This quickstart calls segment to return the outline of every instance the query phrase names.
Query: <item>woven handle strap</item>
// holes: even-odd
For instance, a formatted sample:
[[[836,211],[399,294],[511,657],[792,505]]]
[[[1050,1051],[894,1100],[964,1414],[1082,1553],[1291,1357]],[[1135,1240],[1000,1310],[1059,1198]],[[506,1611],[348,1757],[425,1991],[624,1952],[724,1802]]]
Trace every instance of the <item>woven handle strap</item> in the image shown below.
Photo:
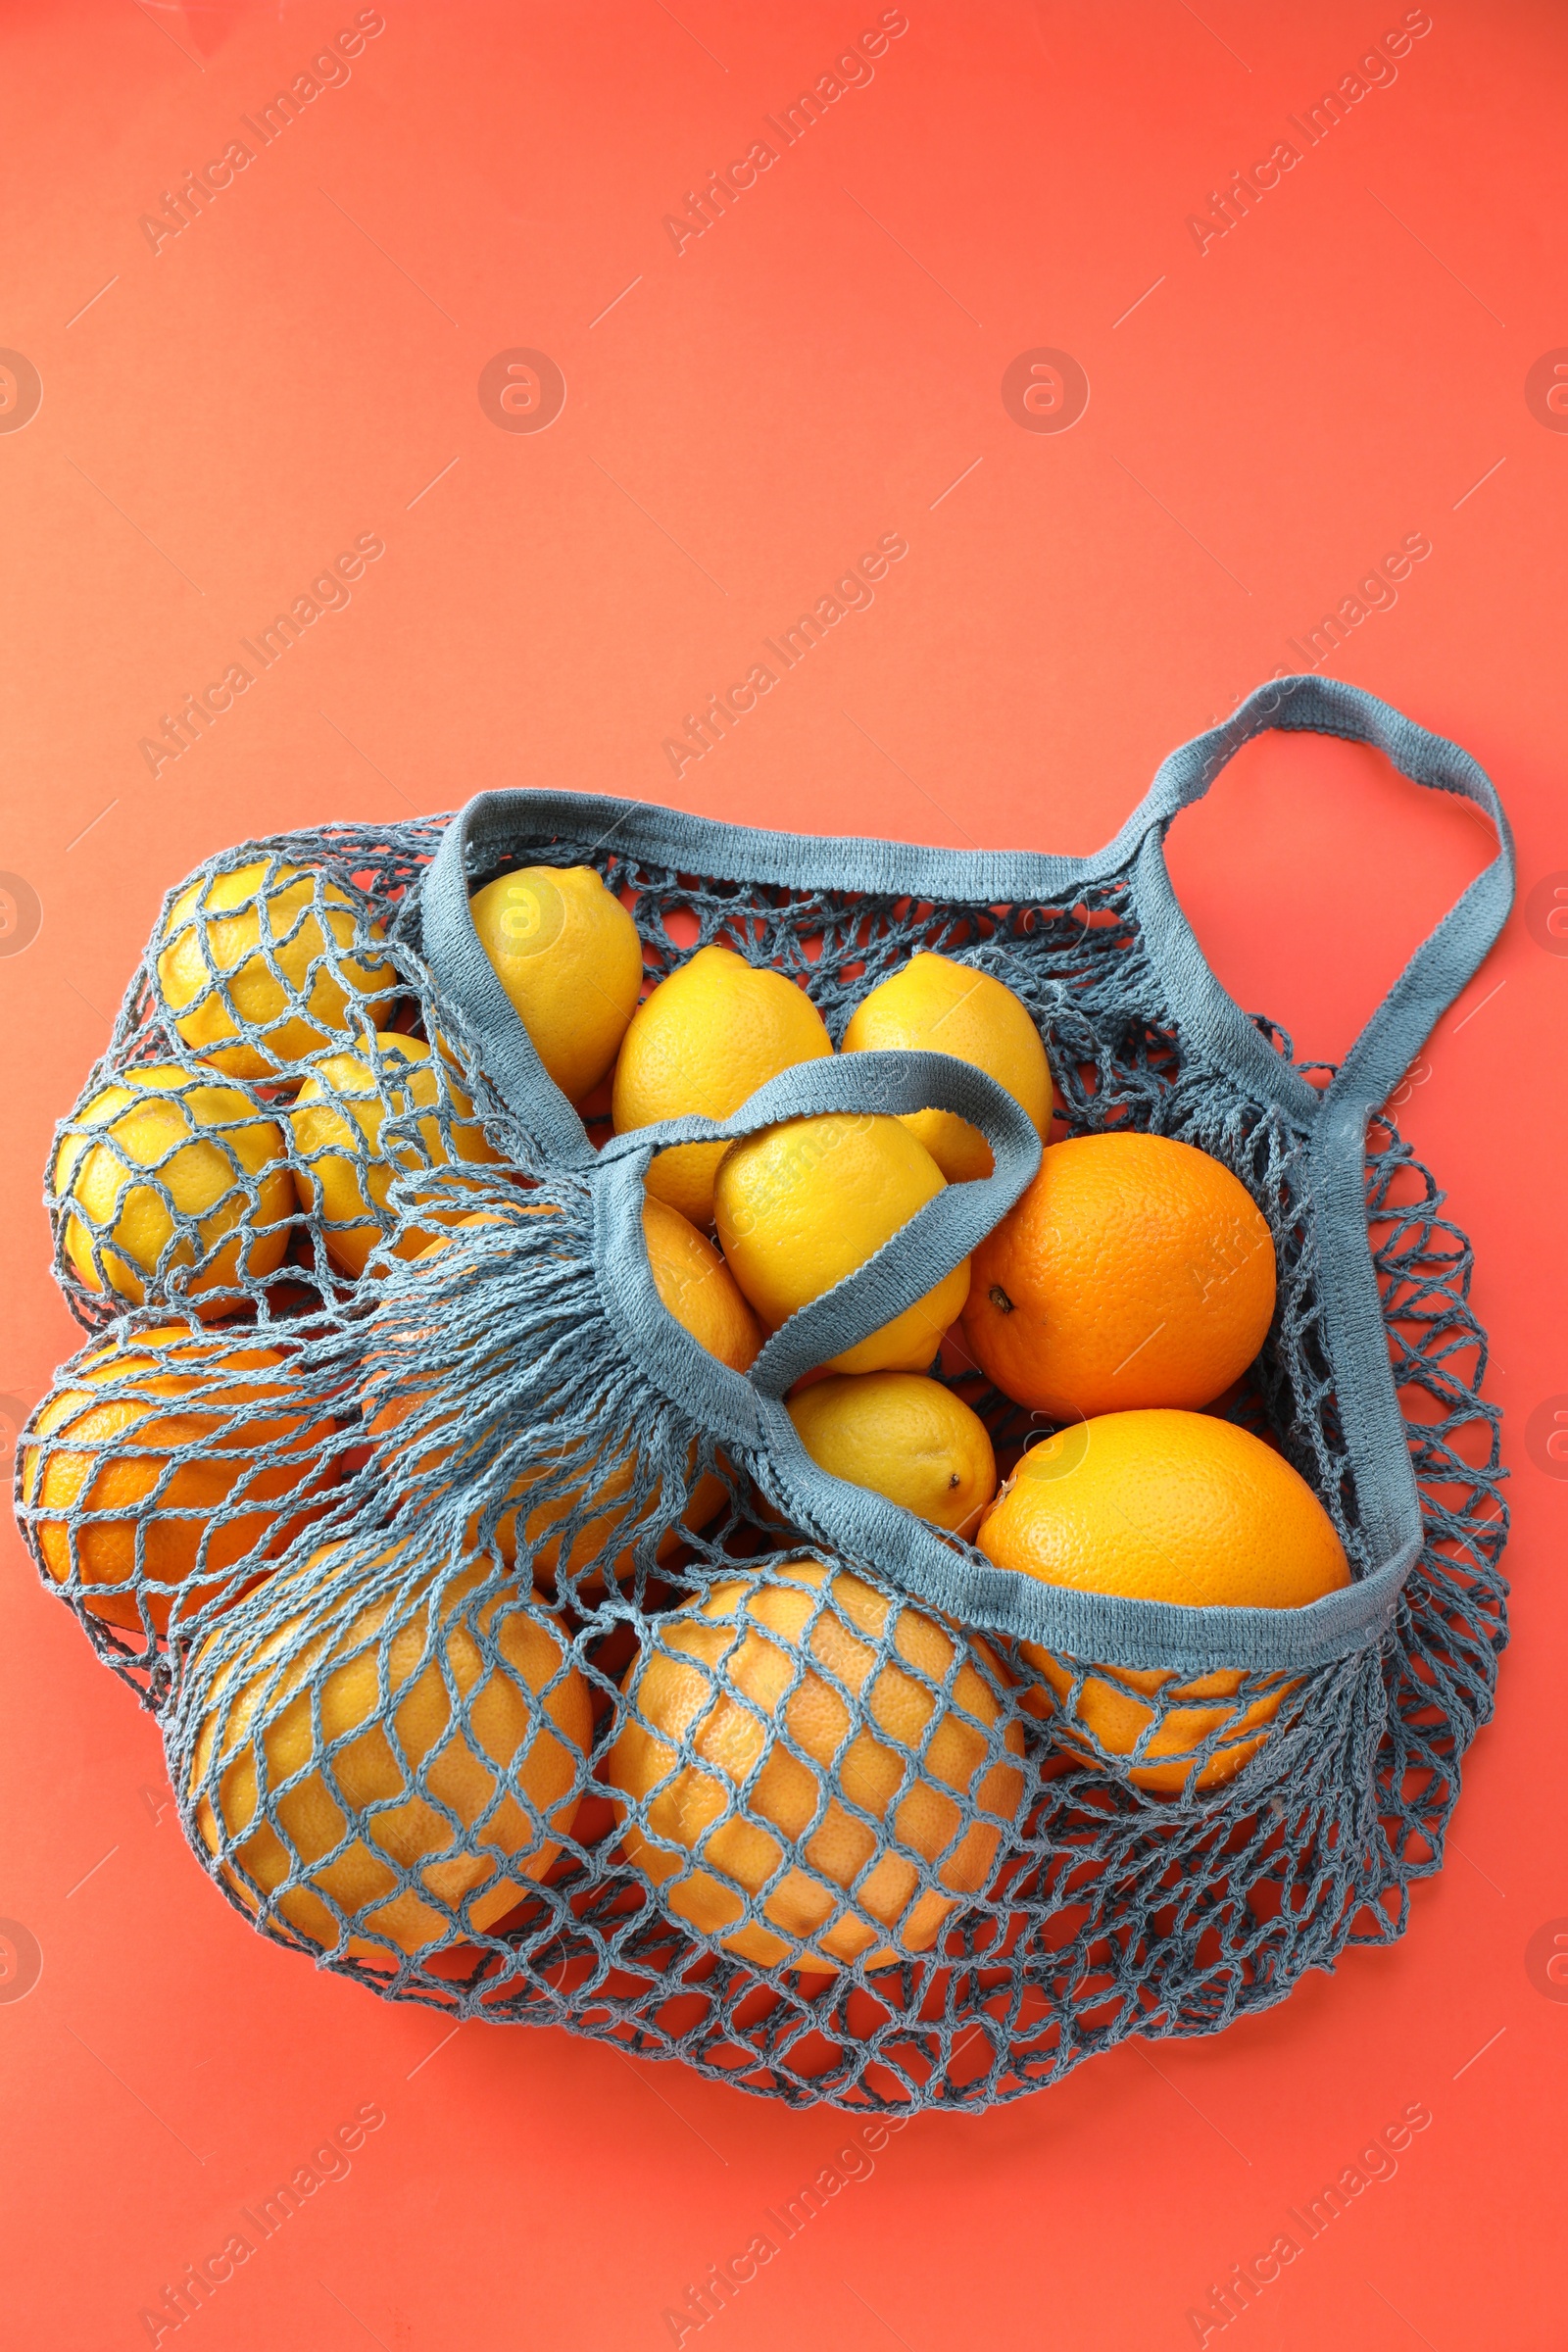
[[[449,823],[419,890],[423,952],[440,990],[457,1004],[484,1045],[484,1069],[502,1097],[555,1165],[578,1169],[592,1165],[597,1157],[578,1113],[549,1075],[478,938],[469,904],[469,871],[483,871],[515,843],[520,795],[512,791],[476,795]]]
[[[516,841],[519,795],[480,794],[449,825],[422,887],[423,950],[441,990],[455,999],[484,1043],[485,1068],[504,1099],[557,1166],[600,1170],[599,1251],[604,1272],[640,1353],[654,1347],[678,1373],[683,1401],[702,1396],[710,1413],[733,1430],[753,1426],[756,1412],[730,1390],[721,1365],[688,1341],[654,1292],[639,1226],[644,1175],[656,1152],[676,1145],[736,1140],[790,1118],[839,1112],[895,1115],[932,1108],[953,1111],[979,1128],[993,1151],[992,1175],[943,1190],[861,1266],[799,1311],[768,1340],[750,1377],[750,1394],[780,1397],[802,1373],[848,1349],[918,1301],[967,1256],[1015,1200],[1040,1164],[1040,1139],[1016,1101],[985,1073],[952,1056],[934,1053],[866,1053],[818,1060],[787,1070],[762,1086],[728,1119],[689,1117],[659,1122],[613,1138],[596,1153],[578,1115],[549,1077],[474,929],[468,894],[469,869],[482,871]]]
[[[599,1164],[615,1170],[619,1193],[633,1186],[639,1201],[647,1166],[655,1153],[675,1145],[737,1140],[789,1119],[834,1113],[896,1116],[928,1108],[956,1112],[982,1131],[994,1154],[994,1172],[983,1178],[946,1186],[869,1258],[824,1294],[799,1308],[767,1341],[749,1377],[761,1395],[781,1396],[802,1374],[852,1348],[924,1298],[974,1250],[1017,1199],[1041,1163],[1041,1140],[1016,1100],[985,1073],[955,1057],[932,1052],[865,1052],[819,1059],[788,1069],[762,1086],[728,1119],[690,1117],[663,1121],[615,1137],[606,1147]],[[626,1279],[634,1252],[624,1234],[612,1245],[607,1272],[619,1283]],[[820,1179],[823,1204],[832,1205],[830,1160]]]
[[[1420,726],[1376,697],[1342,681],[1302,675],[1255,690],[1226,723],[1187,743],[1163,761],[1145,800],[1113,846],[1136,850],[1136,888],[1144,936],[1185,1035],[1250,1093],[1260,1091],[1303,1124],[1379,1105],[1414,1059],[1437,1021],[1468,982],[1492,947],[1513,903],[1514,865],[1511,834],[1495,789],[1475,760],[1453,743]],[[1410,781],[1465,799],[1483,811],[1497,831],[1499,852],[1422,943],[1348,1053],[1328,1090],[1314,1090],[1273,1051],[1214,978],[1172,890],[1163,856],[1163,836],[1176,812],[1200,800],[1243,744],[1271,729],[1331,734],[1380,750]]]
[[[1492,946],[1512,903],[1514,854],[1506,821],[1490,779],[1468,754],[1353,685],[1309,675],[1281,679],[1257,690],[1223,723],[1172,753],[1114,839],[1087,858],[935,850],[856,839],[797,837],[725,824],[641,804],[575,794],[515,789],[480,793],[450,823],[421,887],[419,910],[426,956],[442,991],[456,1000],[486,1044],[487,1066],[509,1103],[556,1164],[584,1167],[596,1156],[575,1112],[546,1073],[474,933],[467,896],[470,876],[493,871],[504,857],[564,837],[579,845],[607,842],[679,869],[818,889],[900,891],[983,905],[1051,898],[1132,869],[1145,940],[1187,1039],[1250,1095],[1277,1103],[1301,1125],[1313,1125],[1328,1107],[1373,1106],[1385,1098]],[[1490,817],[1499,837],[1499,854],[1423,944],[1350,1051],[1326,1096],[1313,1089],[1271,1048],[1214,978],[1172,890],[1163,858],[1163,835],[1177,811],[1200,799],[1242,745],[1271,728],[1329,733],[1379,748],[1411,781],[1465,798]]]
[[[1187,1049],[1228,1072],[1244,1094],[1274,1102],[1309,1134],[1318,1247],[1320,1311],[1364,1530],[1381,1569],[1356,1589],[1368,1600],[1378,1586],[1395,1592],[1422,1543],[1422,1516],[1367,1231],[1364,1152],[1367,1123],[1485,957],[1508,914],[1513,893],[1513,848],[1495,789],[1473,758],[1368,694],[1340,681],[1303,676],[1258,691],[1221,727],[1194,740],[1165,760],[1139,814],[1146,829],[1136,857],[1135,892],[1143,934]],[[1241,744],[1270,727],[1329,733],[1376,747],[1412,782],[1455,794],[1482,809],[1497,830],[1499,852],[1416,951],[1324,1090],[1315,1090],[1272,1049],[1213,977],[1171,889],[1163,858],[1162,835],[1175,811],[1200,798]]]

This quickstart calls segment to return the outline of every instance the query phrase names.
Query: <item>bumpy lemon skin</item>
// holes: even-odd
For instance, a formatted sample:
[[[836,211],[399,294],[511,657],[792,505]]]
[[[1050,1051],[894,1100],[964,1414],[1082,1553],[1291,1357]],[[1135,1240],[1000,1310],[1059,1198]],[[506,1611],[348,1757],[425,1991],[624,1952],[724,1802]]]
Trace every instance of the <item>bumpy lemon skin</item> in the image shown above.
[[[410,1064],[407,1082],[384,1081],[400,1118],[396,1150],[381,1148],[386,1111],[374,1069],[363,1054],[344,1053],[320,1058],[286,1112],[297,1153],[294,1180],[301,1208],[330,1221],[321,1233],[327,1255],[339,1271],[359,1279],[371,1255],[384,1248],[401,1259],[416,1255],[432,1238],[426,1226],[408,1225],[388,1244],[377,1211],[386,1212],[395,1176],[451,1163],[437,1111],[443,1077],[424,1042],[391,1032],[375,1038],[375,1051],[382,1064]],[[451,1107],[450,1138],[459,1162],[478,1166],[501,1164],[502,1157],[471,1114],[471,1103],[447,1072],[444,1088]],[[411,1132],[399,1100],[404,1085],[417,1116]],[[450,1223],[456,1211],[450,1201],[431,1213],[431,1224]]]
[[[997,1478],[994,1450],[983,1422],[953,1390],[919,1372],[884,1371],[856,1375],[833,1375],[804,1388],[788,1400],[787,1411],[808,1454],[828,1474],[878,1493],[945,1531],[971,1536],[995,1493]]]
[[[1020,999],[998,978],[933,952],[920,952],[858,1003],[846,1028],[841,1050],[927,1050],[949,1054],[985,1071],[1015,1097],[1044,1142],[1048,1137],[1052,1106],[1051,1075],[1045,1049],[1032,1016]],[[950,1182],[968,1181],[993,1173],[995,1156],[980,1130],[954,1112],[928,1109],[904,1115],[905,1122],[928,1150]]]
[[[63,1249],[83,1285],[140,1305],[156,1293],[181,1292],[204,1319],[221,1318],[243,1307],[242,1284],[268,1280],[284,1261],[293,1228],[295,1201],[281,1130],[235,1087],[200,1083],[178,1064],[153,1064],[130,1070],[79,1105],[56,1154],[52,1187],[64,1209]],[[195,1222],[178,1232],[176,1213]]]
[[[658,986],[634,1014],[616,1062],[612,1112],[617,1133],[688,1113],[727,1118],[762,1084],[787,1068],[833,1053],[826,1026],[803,990],[783,974],[752,965],[732,950],[714,944],[701,949]],[[719,1143],[673,1148],[657,1155],[648,1174],[647,1189],[705,1231],[714,1222],[714,1177],[727,1147]]]
[[[377,950],[385,939],[381,924],[360,914],[342,888],[295,864],[270,861],[264,858],[193,884],[175,900],[164,923],[156,962],[159,985],[182,1042],[229,1075],[253,1080],[291,1073],[296,1064],[334,1042],[348,1043],[363,1021],[380,1029],[387,1017],[395,975]],[[234,1015],[266,1033],[260,1044],[243,1038]],[[358,930],[369,953],[351,954]],[[270,946],[262,944],[263,914]]]
[[[714,1195],[716,1230],[726,1260],[753,1306],[771,1330],[864,1263],[946,1186],[931,1156],[899,1118],[877,1113],[832,1113],[790,1120],[730,1146],[719,1166]],[[967,1257],[921,1298],[874,1333],[829,1359],[829,1370],[856,1373],[889,1369],[925,1370],[936,1356],[943,1335],[962,1311],[970,1287]]]
[[[644,976],[642,942],[632,916],[593,867],[530,866],[499,876],[475,893],[469,904],[475,932],[548,1074],[573,1103],[583,1102],[609,1074],[636,1006]]]

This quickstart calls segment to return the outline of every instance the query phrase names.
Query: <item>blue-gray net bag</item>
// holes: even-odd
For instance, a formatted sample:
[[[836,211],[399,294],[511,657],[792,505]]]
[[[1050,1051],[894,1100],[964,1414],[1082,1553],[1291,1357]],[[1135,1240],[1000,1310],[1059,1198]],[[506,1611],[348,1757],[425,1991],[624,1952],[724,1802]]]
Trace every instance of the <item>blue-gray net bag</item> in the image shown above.
[[[224,852],[171,896],[108,1047],[50,1155],[57,1277],[89,1335],[18,1445],[18,1513],[46,1581],[160,1721],[187,1839],[233,1904],[269,1936],[379,1991],[466,2017],[567,2027],[799,2105],[981,2108],[1045,2084],[1124,2036],[1202,2034],[1284,1997],[1305,1969],[1404,1931],[1412,1883],[1438,1870],[1463,1750],[1489,1710],[1505,1629],[1495,1407],[1481,1398],[1486,1340],[1468,1306],[1470,1250],[1385,1107],[1427,1034],[1490,947],[1511,903],[1511,848],[1495,793],[1469,757],[1347,685],[1287,680],[1171,758],[1115,842],[1090,858],[965,853],[756,832],[636,804],[535,791],[482,794],[458,819],[301,831]],[[546,1075],[473,933],[469,890],[510,866],[593,865],[634,914],[653,980],[714,940],[802,982],[837,1042],[858,998],[923,948],[999,976],[1036,1017],[1071,1136],[1130,1125],[1200,1146],[1239,1176],[1270,1224],[1280,1271],[1273,1328],[1230,1413],[1273,1438],[1330,1513],[1353,1571],[1349,1587],[1299,1610],[1177,1607],[1041,1585],[812,1464],[780,1402],[798,1377],[908,1307],[976,1246],[1030,1181],[1041,1147],[1014,1101],[976,1069],[939,1054],[854,1054],[785,1071],[727,1120],[587,1128]],[[1502,844],[1337,1069],[1298,1066],[1277,1026],[1240,1011],[1210,974],[1169,889],[1162,835],[1242,743],[1270,725],[1342,734],[1487,811]],[[642,1235],[643,1174],[660,1148],[747,1135],[789,1115],[936,1106],[983,1129],[995,1172],[942,1192],[865,1265],[773,1333],[748,1375],[710,1356],[662,1306]],[[1129,1753],[1100,1744],[1089,1688],[1135,1695],[1148,1721]],[[980,1401],[1001,1448],[1040,1432],[994,1393]],[[1214,1675],[1228,1701],[1195,1711],[1192,1685]],[[1022,1644],[1056,1662],[1050,1703]]]

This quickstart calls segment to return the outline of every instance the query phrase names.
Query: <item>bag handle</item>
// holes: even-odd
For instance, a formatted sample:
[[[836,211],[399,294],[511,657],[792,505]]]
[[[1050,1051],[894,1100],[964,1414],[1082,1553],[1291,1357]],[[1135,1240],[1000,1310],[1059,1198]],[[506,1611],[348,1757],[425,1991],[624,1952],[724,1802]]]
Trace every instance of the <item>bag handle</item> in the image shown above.
[[[1135,889],[1144,935],[1179,1029],[1248,1093],[1263,1093],[1310,1136],[1311,1189],[1318,1201],[1319,1293],[1323,1329],[1348,1446],[1363,1528],[1393,1592],[1422,1543],[1422,1511],[1393,1368],[1367,1225],[1364,1153],[1367,1123],[1490,951],[1512,906],[1515,861],[1510,831],[1494,787],[1471,756],[1350,684],[1304,675],[1254,692],[1226,724],[1190,743],[1162,763],[1144,808],[1150,826],[1137,855]],[[1412,782],[1459,796],[1483,809],[1497,831],[1499,852],[1426,938],[1355,1040],[1326,1090],[1312,1089],[1263,1039],[1212,975],[1171,889],[1163,856],[1163,833],[1175,811],[1200,798],[1240,745],[1269,727],[1329,733],[1378,748]]]
[[[1344,681],[1305,675],[1286,678],[1254,691],[1225,723],[1194,739],[1166,759],[1127,831],[1139,834],[1135,883],[1145,939],[1165,986],[1170,1008],[1195,1042],[1250,1093],[1258,1087],[1304,1125],[1358,1103],[1367,1113],[1383,1102],[1491,950],[1513,904],[1514,858],[1511,833],[1495,789],[1477,761],[1455,744],[1418,725],[1378,698]],[[1328,1090],[1313,1089],[1274,1052],[1214,979],[1170,885],[1162,839],[1175,813],[1202,798],[1241,746],[1269,729],[1331,734],[1380,750],[1412,782],[1470,801],[1489,817],[1498,834],[1499,852],[1422,943],[1348,1053]]]
[[[760,1449],[782,1478],[781,1498],[850,1559],[865,1560],[902,1591],[980,1630],[1040,1642],[1081,1658],[1116,1658],[1186,1671],[1221,1666],[1298,1671],[1359,1651],[1386,1632],[1422,1537],[1414,1502],[1374,1574],[1302,1609],[1177,1606],[1049,1585],[989,1564],[882,1496],[830,1476],[808,1456],[779,1398],[799,1374],[862,1338],[934,1286],[1016,1198],[1039,1164],[1040,1141],[1012,1097],[971,1067],[937,1054],[866,1054],[804,1064],[770,1081],[725,1121],[687,1118],[616,1137],[606,1148],[593,1193],[600,1298],[629,1355],[658,1389],[720,1442]],[[654,1282],[642,1228],[645,1170],[655,1152],[673,1144],[730,1139],[794,1115],[861,1105],[856,1088],[868,1077],[876,1108],[951,1107],[984,1128],[998,1163],[992,1177],[948,1187],[865,1264],[775,1332],[749,1376],[734,1372],[707,1350],[664,1307]],[[1393,1389],[1385,1345],[1381,1378]]]
[[[580,1171],[598,1158],[577,1111],[550,1076],[477,936],[469,902],[469,876],[510,845],[516,818],[519,794],[502,791],[477,794],[448,824],[419,889],[422,951],[442,993],[454,1000],[482,1043],[485,1071],[506,1102],[553,1164]]]
[[[420,900],[423,951],[441,990],[455,1000],[483,1043],[486,1073],[552,1163],[580,1172],[604,1171],[599,1250],[612,1297],[632,1301],[625,1333],[638,1349],[673,1352],[687,1396],[697,1393],[734,1434],[755,1434],[755,1396],[779,1397],[806,1371],[844,1351],[920,1299],[969,1254],[1017,1198],[1039,1166],[1041,1141],[1016,1100],[978,1068],[942,1053],[861,1053],[800,1064],[764,1084],[727,1120],[685,1116],[627,1131],[596,1152],[576,1111],[551,1079],[476,935],[468,895],[468,876],[511,843],[519,813],[517,793],[476,795],[448,826],[424,879]],[[639,1223],[643,1179],[654,1154],[674,1145],[735,1140],[791,1117],[842,1112],[897,1115],[928,1108],[952,1110],[981,1129],[996,1162],[991,1176],[945,1188],[864,1264],[797,1313],[768,1339],[748,1381],[749,1406],[710,1376],[725,1370],[693,1345],[662,1307],[653,1287]]]
[[[1171,753],[1113,840],[1086,858],[937,851],[848,839],[803,839],[591,796],[509,789],[479,793],[447,826],[419,893],[424,951],[441,989],[455,999],[486,1043],[488,1065],[505,1100],[556,1164],[584,1168],[596,1158],[580,1119],[548,1075],[478,942],[468,907],[468,879],[524,837],[596,833],[685,870],[800,881],[822,888],[909,890],[978,903],[1051,896],[1133,868],[1145,941],[1171,1006],[1192,1041],[1250,1093],[1274,1102],[1303,1127],[1314,1125],[1328,1103],[1376,1105],[1389,1092],[1492,947],[1513,901],[1512,838],[1494,786],[1470,756],[1354,685],[1307,674],[1277,679],[1253,692],[1225,722]],[[1215,980],[1170,886],[1162,838],[1176,812],[1199,800],[1241,746],[1270,728],[1329,733],[1379,748],[1410,781],[1464,797],[1484,811],[1498,832],[1499,852],[1414,956],[1358,1039],[1327,1093],[1313,1089],[1273,1051]]]
[[[738,1140],[788,1119],[838,1112],[895,1116],[929,1108],[953,1111],[981,1129],[996,1163],[990,1176],[948,1185],[861,1265],[791,1316],[766,1342],[748,1379],[761,1396],[778,1398],[806,1372],[854,1347],[927,1295],[975,1249],[1017,1199],[1040,1165],[1041,1140],[1017,1101],[984,1071],[945,1054],[914,1051],[855,1053],[796,1065],[763,1084],[729,1119],[690,1116],[659,1122],[612,1138],[598,1157],[615,1194],[634,1196],[632,1210],[623,1200],[609,1211],[603,1266],[608,1290],[620,1290],[635,1264],[648,1271],[639,1230],[634,1248],[629,1229],[639,1207],[647,1166],[658,1152],[682,1144]],[[641,1356],[667,1345],[672,1317],[649,1309],[651,1275],[630,1309]]]
[[[426,956],[437,980],[486,1040],[487,1063],[506,1101],[557,1163],[581,1170],[601,1164],[574,1110],[549,1078],[473,932],[466,879],[517,838],[619,834],[640,855],[686,869],[844,889],[921,891],[986,903],[1049,895],[1130,869],[1145,946],[1182,1033],[1250,1095],[1279,1104],[1310,1137],[1321,1221],[1324,1332],[1347,1425],[1365,1531],[1379,1567],[1356,1585],[1301,1612],[1173,1610],[1163,1604],[1119,1602],[1109,1649],[1101,1596],[1029,1587],[960,1559],[875,1496],[858,1496],[920,1560],[913,1586],[975,1623],[1045,1639],[1074,1653],[1301,1666],[1358,1648],[1390,1622],[1423,1528],[1366,1233],[1363,1153],[1366,1122],[1493,945],[1513,899],[1513,843],[1494,787],[1469,756],[1353,685],[1302,675],[1260,688],[1223,724],[1172,754],[1113,840],[1086,858],[898,849],[888,843],[796,838],[582,795],[500,791],[478,795],[447,828],[418,901]],[[769,1083],[728,1122],[681,1121],[613,1139],[595,1189],[595,1247],[607,1307],[634,1355],[663,1392],[724,1436],[796,1454],[779,1396],[800,1372],[854,1344],[933,1287],[1016,1198],[1038,1164],[1039,1139],[1003,1132],[1022,1112],[982,1074],[942,1055],[865,1055],[805,1065]],[[1471,800],[1496,826],[1500,853],[1419,948],[1323,1093],[1308,1087],[1248,1021],[1213,976],[1170,886],[1161,843],[1171,817],[1199,798],[1243,743],[1270,727],[1332,733],[1378,747],[1410,780]],[[998,1162],[994,1178],[947,1189],[871,1260],[780,1329],[755,1366],[772,1394],[715,1360],[662,1307],[641,1236],[642,1173],[664,1143],[719,1140],[805,1110],[865,1106],[835,1092],[845,1071],[879,1060],[900,1063],[915,1094],[883,1097],[879,1108],[953,1107],[987,1133]],[[816,1473],[823,1514],[851,1507],[835,1483]],[[942,1064],[944,1073],[921,1078],[914,1064]]]

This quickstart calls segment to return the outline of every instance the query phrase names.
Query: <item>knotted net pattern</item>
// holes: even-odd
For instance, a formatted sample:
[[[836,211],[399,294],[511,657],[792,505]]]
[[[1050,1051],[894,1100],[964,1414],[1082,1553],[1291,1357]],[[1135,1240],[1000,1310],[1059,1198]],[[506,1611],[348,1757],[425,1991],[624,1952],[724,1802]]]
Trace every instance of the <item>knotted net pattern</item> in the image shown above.
[[[1470,1248],[1386,1110],[1367,1137],[1366,1208],[1426,1537],[1385,1640],[1293,1677],[1249,1672],[1206,1711],[1175,1678],[1152,1689],[1134,1661],[1063,1659],[1054,1699],[1015,1643],[947,1624],[898,1591],[898,1561],[838,1554],[785,1502],[766,1455],[718,1443],[628,1360],[607,1318],[592,1255],[592,1177],[553,1169],[486,1078],[483,1049],[422,964],[416,885],[445,827],[435,818],[384,829],[333,826],[249,844],[210,860],[165,906],[262,861],[246,905],[271,904],[291,868],[307,874],[261,949],[274,997],[257,1019],[210,954],[200,1050],[189,996],[171,1005],[155,938],[49,1168],[57,1277],[88,1337],[18,1445],[18,1512],[46,1581],[161,1723],[187,1838],[231,1901],[270,1936],[379,1991],[465,2017],[562,2025],[799,2105],[981,2108],[1044,2085],[1124,2037],[1203,2034],[1285,1996],[1304,1971],[1404,1931],[1412,1885],[1439,1868],[1464,1748],[1489,1713],[1505,1625],[1496,1408],[1481,1397],[1487,1342],[1469,1306]],[[1186,1054],[1145,952],[1125,873],[1050,904],[984,906],[719,881],[564,838],[529,858],[594,865],[635,914],[652,982],[714,940],[803,981],[837,1043],[856,1001],[921,947],[1004,979],[1040,1023],[1068,1135],[1130,1125],[1192,1142],[1232,1167],[1269,1219],[1280,1268],[1276,1318],[1258,1364],[1223,1409],[1276,1440],[1330,1512],[1356,1576],[1372,1562],[1322,1332],[1305,1146],[1287,1118]],[[1148,1719],[1130,1754],[1104,1749],[1079,1706],[1093,1685],[1132,1698]],[[1006,1466],[1045,1424],[956,1373]],[[121,1122],[146,1071],[166,1070],[156,1133]]]

